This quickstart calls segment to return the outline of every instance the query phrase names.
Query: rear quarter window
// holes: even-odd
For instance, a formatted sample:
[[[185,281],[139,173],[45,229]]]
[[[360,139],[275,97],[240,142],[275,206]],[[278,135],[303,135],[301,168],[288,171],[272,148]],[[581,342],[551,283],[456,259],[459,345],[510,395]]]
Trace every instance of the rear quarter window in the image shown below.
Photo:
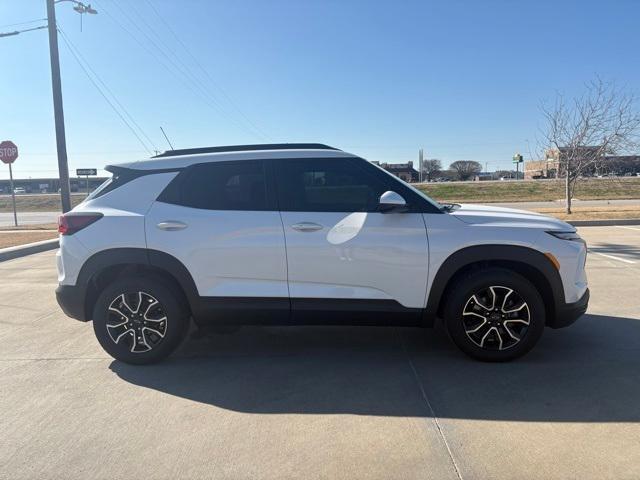
[[[85,199],[85,201],[98,198],[136,179],[147,175],[151,175],[160,173],[175,172],[181,170],[172,168],[170,169],[146,170],[140,170],[111,166],[106,167],[106,170],[112,173],[112,177],[108,179],[104,182]]]
[[[257,160],[244,160],[232,162],[216,162],[194,165],[188,168],[172,181],[159,197],[158,201],[194,208],[212,210],[233,210],[256,211],[275,210],[268,196],[264,161]]]

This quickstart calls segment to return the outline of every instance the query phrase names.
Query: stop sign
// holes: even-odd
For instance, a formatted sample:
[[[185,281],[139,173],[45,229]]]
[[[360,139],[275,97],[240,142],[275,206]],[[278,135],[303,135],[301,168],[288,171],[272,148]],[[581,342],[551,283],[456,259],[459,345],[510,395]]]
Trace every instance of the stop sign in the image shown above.
[[[0,159],[3,163],[7,164],[11,164],[17,159],[18,155],[18,150],[16,145],[11,141],[4,141],[0,143]]]

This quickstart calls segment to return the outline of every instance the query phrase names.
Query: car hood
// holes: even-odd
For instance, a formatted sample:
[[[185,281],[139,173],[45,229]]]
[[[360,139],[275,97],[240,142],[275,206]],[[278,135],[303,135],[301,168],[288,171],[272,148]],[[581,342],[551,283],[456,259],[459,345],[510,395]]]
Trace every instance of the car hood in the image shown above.
[[[538,228],[548,230],[574,231],[576,229],[565,222],[546,215],[534,212],[516,209],[502,207],[472,204],[461,204],[459,208],[451,211],[450,214],[462,221],[469,224],[477,224],[503,226]]]

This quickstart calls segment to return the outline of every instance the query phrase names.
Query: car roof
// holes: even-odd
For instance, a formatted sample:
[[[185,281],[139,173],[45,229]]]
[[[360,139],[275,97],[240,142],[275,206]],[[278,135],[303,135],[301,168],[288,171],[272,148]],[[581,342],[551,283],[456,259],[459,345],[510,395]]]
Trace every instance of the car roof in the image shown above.
[[[241,146],[227,147],[206,147],[210,149],[219,148],[225,150],[202,153],[174,153],[179,151],[169,151],[149,159],[111,165],[107,167],[108,171],[111,167],[141,170],[167,170],[184,168],[194,164],[225,161],[253,160],[275,158],[336,158],[355,157],[355,155],[330,147],[318,144],[288,144],[296,147],[278,148],[281,144],[272,146],[264,145],[262,149],[252,148],[245,150],[235,150]],[[316,148],[298,148],[298,145],[311,146]]]

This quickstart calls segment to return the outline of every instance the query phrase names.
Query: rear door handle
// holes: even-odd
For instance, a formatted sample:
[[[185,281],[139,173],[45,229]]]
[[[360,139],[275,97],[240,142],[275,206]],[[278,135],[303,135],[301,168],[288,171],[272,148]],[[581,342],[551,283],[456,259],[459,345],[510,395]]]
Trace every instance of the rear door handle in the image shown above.
[[[179,221],[164,221],[157,224],[157,228],[167,231],[174,231],[181,230],[187,227],[187,224],[184,223]]]
[[[292,230],[293,229],[302,232],[310,232],[317,231],[323,229],[323,226],[319,224],[311,222],[302,222],[291,225]]]

